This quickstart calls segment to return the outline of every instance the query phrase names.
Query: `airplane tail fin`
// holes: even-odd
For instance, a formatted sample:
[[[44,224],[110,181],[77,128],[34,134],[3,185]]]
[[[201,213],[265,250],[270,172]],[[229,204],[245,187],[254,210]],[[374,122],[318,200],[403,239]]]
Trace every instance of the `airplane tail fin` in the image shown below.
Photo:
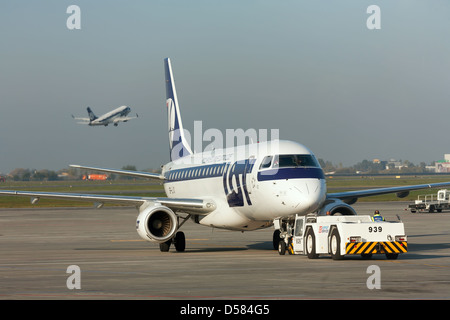
[[[192,152],[188,142],[185,137],[182,123],[180,113],[175,86],[172,70],[170,59],[166,58],[164,61],[166,86],[166,102],[168,113],[169,147],[170,145],[170,160],[173,161],[179,158],[192,154]]]
[[[87,107],[87,111],[89,116],[90,121],[92,121],[96,119],[97,119],[97,117],[92,111],[90,107]]]

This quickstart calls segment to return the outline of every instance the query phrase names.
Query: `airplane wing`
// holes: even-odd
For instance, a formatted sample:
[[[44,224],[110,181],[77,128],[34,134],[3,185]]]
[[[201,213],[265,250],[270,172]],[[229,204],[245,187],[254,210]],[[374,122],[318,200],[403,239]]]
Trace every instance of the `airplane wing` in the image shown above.
[[[132,176],[137,177],[155,179],[159,180],[163,180],[165,179],[163,175],[155,173],[151,173],[138,171],[125,170],[117,169],[104,168],[94,167],[75,165],[71,165],[69,166],[75,168],[84,169],[98,171],[112,173],[116,174]]]
[[[114,119],[113,122],[113,123],[126,122],[130,120],[138,118],[138,116],[136,113],[136,117],[119,117]]]
[[[106,203],[112,203],[128,205],[140,206],[146,203],[152,203],[164,205],[175,211],[180,211],[193,214],[205,214],[214,210],[215,206],[214,202],[206,200],[200,199],[169,198],[159,197],[146,197],[126,196],[104,195],[70,193],[35,192],[31,191],[0,190],[0,195],[7,196],[15,196],[30,197],[33,204],[36,204],[40,198],[54,199],[71,200],[90,202],[94,202],[97,208],[101,208]]]
[[[358,198],[363,197],[373,196],[387,194],[392,193],[396,193],[399,198],[406,197],[410,191],[424,189],[441,188],[450,186],[450,182],[444,182],[442,183],[426,184],[406,186],[396,187],[382,188],[370,189],[354,191],[341,192],[337,193],[328,193],[327,198],[339,199],[347,203],[354,203]]]

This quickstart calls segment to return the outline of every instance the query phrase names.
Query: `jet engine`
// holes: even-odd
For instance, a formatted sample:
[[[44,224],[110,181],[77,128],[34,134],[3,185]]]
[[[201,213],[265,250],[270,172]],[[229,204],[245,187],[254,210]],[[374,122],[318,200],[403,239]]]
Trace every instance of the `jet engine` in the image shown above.
[[[174,236],[178,228],[178,219],[174,212],[169,207],[159,205],[157,206],[150,206],[142,210],[138,216],[136,224],[136,228],[139,236],[145,240],[161,243],[168,241]]]
[[[322,207],[318,210],[318,214],[321,215],[357,215],[357,214],[353,207],[352,207],[348,204],[338,199],[328,199]]]

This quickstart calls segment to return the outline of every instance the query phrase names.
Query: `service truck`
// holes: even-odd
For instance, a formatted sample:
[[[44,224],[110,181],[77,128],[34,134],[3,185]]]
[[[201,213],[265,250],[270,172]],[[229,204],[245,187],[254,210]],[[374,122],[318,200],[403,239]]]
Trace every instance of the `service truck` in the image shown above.
[[[367,259],[371,258],[373,254],[385,254],[388,259],[396,259],[400,253],[407,253],[407,237],[405,233],[404,225],[398,216],[398,221],[389,222],[385,221],[376,222],[368,215],[340,216],[320,216],[313,214],[303,216],[296,215],[294,220],[279,219],[274,221],[275,228],[280,230],[279,237],[278,251],[280,255],[284,255],[287,250],[291,254],[301,254],[306,255],[311,259],[317,258],[321,255],[330,255],[335,260],[339,260],[348,255],[361,255],[362,258]]]
[[[417,200],[415,200],[415,203],[408,206],[411,212],[414,213],[418,211],[421,212],[427,212],[432,213],[436,211],[438,212],[442,212],[442,210],[450,209],[450,190],[442,189],[435,194],[419,195]]]

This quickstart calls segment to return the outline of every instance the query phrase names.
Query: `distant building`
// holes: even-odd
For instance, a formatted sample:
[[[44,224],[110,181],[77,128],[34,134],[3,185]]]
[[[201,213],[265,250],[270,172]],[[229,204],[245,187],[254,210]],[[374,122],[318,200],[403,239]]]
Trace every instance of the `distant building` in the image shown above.
[[[435,172],[438,173],[449,173],[450,171],[450,162],[445,160],[439,160],[441,161],[436,161],[435,166]]]
[[[440,160],[435,162],[435,172],[438,173],[450,173],[450,154],[445,154],[444,156],[444,160]]]
[[[403,167],[407,167],[400,161],[398,161],[394,159],[390,159],[385,166],[387,170],[392,169],[402,169]]]

